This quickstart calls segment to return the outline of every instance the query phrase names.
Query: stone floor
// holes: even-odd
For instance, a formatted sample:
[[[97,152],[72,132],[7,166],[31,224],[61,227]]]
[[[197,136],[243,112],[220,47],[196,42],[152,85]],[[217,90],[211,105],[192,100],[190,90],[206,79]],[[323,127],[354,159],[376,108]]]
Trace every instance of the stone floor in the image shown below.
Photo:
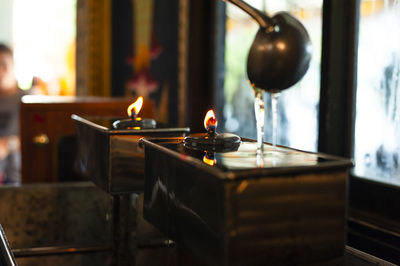
[[[162,246],[166,239],[161,233],[144,220],[142,215],[143,195],[133,194],[126,195],[116,198],[104,192],[89,182],[72,183],[35,184],[16,187],[12,186],[6,186],[0,187],[0,222],[16,258],[18,265],[53,265],[62,266],[67,265],[104,266],[113,265],[158,266],[176,266],[176,252],[174,248]],[[52,247],[70,247],[79,249],[83,251],[52,254]],[[122,256],[116,254],[117,246]],[[121,235],[117,241],[116,237],[117,233]],[[119,214],[115,212],[116,208],[120,210]],[[119,219],[114,218],[118,215]]]
[[[18,265],[110,265],[112,236],[112,198],[90,183],[82,182],[83,183],[48,184],[26,185],[13,187],[7,186],[0,187],[0,222],[5,232],[11,248],[14,252]],[[109,252],[56,255],[29,256],[29,248],[66,247],[86,248],[94,246],[108,248]],[[24,257],[17,257],[24,252]]]

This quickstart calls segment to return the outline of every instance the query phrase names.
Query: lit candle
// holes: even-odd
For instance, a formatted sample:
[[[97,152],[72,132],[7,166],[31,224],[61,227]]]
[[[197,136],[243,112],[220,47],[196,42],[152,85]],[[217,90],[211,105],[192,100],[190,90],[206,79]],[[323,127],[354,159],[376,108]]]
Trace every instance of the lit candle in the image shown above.
[[[129,118],[127,119],[118,120],[113,123],[113,127],[116,129],[139,130],[142,129],[156,128],[156,121],[152,119],[143,119],[140,117],[138,115],[143,105],[143,97],[140,96],[136,101],[128,106],[127,111]]]
[[[209,110],[205,116],[204,121],[204,126],[207,132],[203,133],[192,134],[184,138],[184,146],[190,149],[201,150],[210,152],[211,151],[216,152],[231,151],[235,150],[239,147],[240,143],[240,137],[233,134],[227,133],[217,133],[216,129],[218,122],[213,110]]]

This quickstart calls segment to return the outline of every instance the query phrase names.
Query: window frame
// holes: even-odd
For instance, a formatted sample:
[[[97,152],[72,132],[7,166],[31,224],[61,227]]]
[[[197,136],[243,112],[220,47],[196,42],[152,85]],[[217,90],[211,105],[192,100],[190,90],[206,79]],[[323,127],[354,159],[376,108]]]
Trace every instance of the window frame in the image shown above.
[[[357,56],[361,0],[323,0],[323,31],[320,98],[319,121],[318,151],[331,154],[352,158],[354,153],[355,123],[357,79]],[[396,264],[400,264],[400,212],[396,212],[396,203],[400,198],[400,187],[375,181],[355,175],[351,170],[348,181],[347,244],[351,246]]]

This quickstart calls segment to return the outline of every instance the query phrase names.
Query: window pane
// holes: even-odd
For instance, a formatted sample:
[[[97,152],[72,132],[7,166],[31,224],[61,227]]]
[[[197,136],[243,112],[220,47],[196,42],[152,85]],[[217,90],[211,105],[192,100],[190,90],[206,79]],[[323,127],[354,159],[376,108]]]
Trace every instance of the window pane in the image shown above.
[[[357,101],[355,143],[355,174],[380,181],[400,185],[399,155],[400,151],[400,83],[400,35],[398,31],[400,27],[400,2],[395,0],[362,0],[361,5],[358,57]]]
[[[300,149],[312,151],[317,151],[318,113],[319,92],[320,84],[320,69],[322,26],[322,0],[305,1],[295,0],[278,1],[266,0],[246,0],[249,4],[260,9],[267,10],[269,14],[274,14],[279,11],[287,11],[295,15],[306,27],[310,35],[313,47],[313,57],[308,71],[301,81],[292,87],[282,92],[278,104],[278,144],[285,145]],[[225,60],[226,69],[224,93],[225,93],[224,118],[225,130],[239,135],[243,137],[256,138],[256,130],[254,110],[254,93],[247,79],[246,67],[247,55],[259,26],[245,12],[228,3],[227,8],[227,18]],[[272,126],[270,110],[270,100],[267,92],[265,99],[266,107],[265,136],[264,141],[272,142]]]

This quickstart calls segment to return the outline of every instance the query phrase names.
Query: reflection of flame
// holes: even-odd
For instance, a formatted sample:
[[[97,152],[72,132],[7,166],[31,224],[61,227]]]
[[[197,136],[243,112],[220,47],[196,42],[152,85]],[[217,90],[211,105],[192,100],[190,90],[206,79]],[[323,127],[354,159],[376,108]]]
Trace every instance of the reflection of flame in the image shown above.
[[[143,102],[143,97],[140,96],[137,100],[128,107],[127,112],[129,117],[134,117],[140,112]],[[132,110],[133,108],[133,112]]]
[[[213,110],[209,110],[206,115],[204,121],[204,126],[207,131],[215,131],[215,127],[216,128],[218,123]]]
[[[216,159],[210,159],[205,156],[203,158],[203,162],[211,166],[215,165],[216,163]]]
[[[203,158],[203,162],[211,166],[215,165],[216,163],[216,158],[215,158],[213,153],[207,153],[207,151]]]

